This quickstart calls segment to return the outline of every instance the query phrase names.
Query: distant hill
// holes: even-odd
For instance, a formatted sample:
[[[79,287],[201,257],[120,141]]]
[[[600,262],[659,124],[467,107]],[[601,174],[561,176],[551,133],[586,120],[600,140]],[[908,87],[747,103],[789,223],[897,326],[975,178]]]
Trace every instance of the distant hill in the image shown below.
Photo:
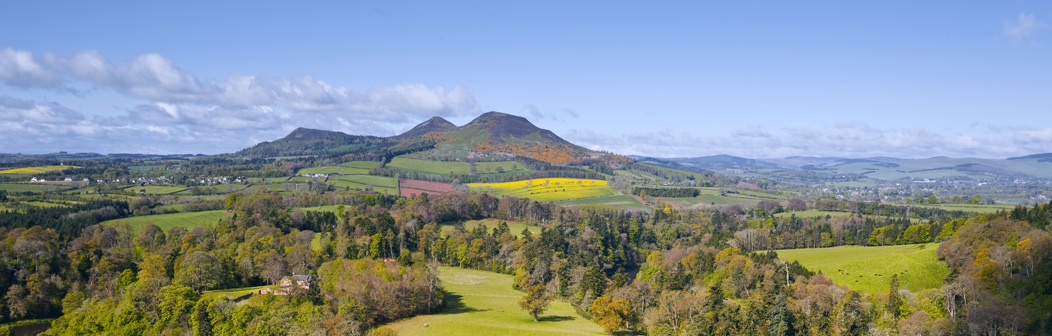
[[[457,126],[441,117],[436,116],[428,120],[395,137],[401,139],[406,139],[424,136],[426,134],[434,132],[445,132],[457,128]]]
[[[539,128],[523,117],[497,112],[487,112],[461,127],[427,133],[422,135],[435,141],[435,149],[411,155],[418,158],[443,160],[456,159],[478,159],[482,160],[499,159],[520,156],[555,164],[573,162],[602,155],[571,143],[561,138],[549,130]]]
[[[569,142],[548,130],[537,127],[525,118],[498,112],[488,112],[459,127],[440,117],[434,117],[419,124],[404,133],[390,137],[382,137],[350,135],[340,132],[302,128],[298,128],[283,138],[273,141],[261,143],[233,154],[239,157],[327,156],[354,154],[363,157],[376,156],[388,157],[405,154],[421,159],[444,160],[478,160],[482,161],[505,160],[518,156],[555,164],[560,164],[590,159],[629,161],[627,158],[592,151]]]
[[[935,180],[959,177],[1011,179],[1016,178],[1033,178],[1052,179],[1052,152],[1011,158],[1001,160],[995,159],[932,157],[924,159],[905,159],[889,157],[855,158],[825,157],[804,157],[800,156],[777,159],[749,159],[726,155],[719,155],[691,158],[663,158],[653,159],[673,162],[708,169],[734,168],[743,169],[779,169],[785,172],[794,171],[805,171],[845,176],[856,175],[870,179],[889,181],[896,180]]]
[[[690,166],[702,168],[716,168],[720,167],[733,168],[755,168],[759,169],[766,168],[779,168],[776,164],[755,159],[751,159],[728,155],[715,155],[690,158],[668,158],[663,160],[675,162]]]
[[[324,156],[376,150],[391,146],[398,142],[376,136],[366,136],[350,135],[340,132],[303,128],[297,128],[288,135],[275,141],[263,142],[249,148],[236,152],[233,156],[246,157],[271,157],[317,155]]]

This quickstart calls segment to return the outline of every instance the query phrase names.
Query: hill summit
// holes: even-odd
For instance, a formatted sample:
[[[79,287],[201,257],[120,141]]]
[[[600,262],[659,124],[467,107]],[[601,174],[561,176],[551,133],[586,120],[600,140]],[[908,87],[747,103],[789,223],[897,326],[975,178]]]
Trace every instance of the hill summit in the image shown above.
[[[427,133],[420,136],[433,140],[435,144],[433,149],[410,155],[418,158],[440,160],[472,159],[477,160],[499,160],[519,156],[556,164],[578,161],[596,156],[599,154],[564,140],[550,131],[538,127],[525,118],[500,112],[486,112],[463,126]],[[425,126],[421,123],[414,130]]]
[[[482,114],[466,124],[459,127],[441,117],[433,117],[396,136],[384,137],[349,135],[341,132],[302,128],[296,129],[283,138],[269,142],[264,142],[238,152],[234,156],[251,157],[301,156],[321,155],[325,156],[344,155],[372,159],[402,155],[423,159],[448,161],[453,160],[477,160],[481,161],[504,160],[518,156],[555,164],[561,164],[590,159],[604,159],[611,157],[624,161],[629,159],[592,151],[569,142],[549,130],[539,128],[524,117],[494,111]]]
[[[404,139],[419,137],[432,132],[442,132],[457,128],[457,126],[441,117],[436,116],[419,124],[407,131],[395,137],[397,138]]]

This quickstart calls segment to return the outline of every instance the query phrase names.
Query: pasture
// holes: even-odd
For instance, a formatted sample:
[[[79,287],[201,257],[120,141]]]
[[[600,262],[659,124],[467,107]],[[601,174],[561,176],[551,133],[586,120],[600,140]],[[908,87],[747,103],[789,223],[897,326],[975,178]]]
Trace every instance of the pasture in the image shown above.
[[[82,168],[78,166],[52,165],[47,166],[42,166],[28,167],[8,169],[4,170],[0,170],[0,174],[37,174],[55,171],[61,171],[69,169]]]
[[[189,230],[196,226],[211,225],[217,223],[220,219],[228,216],[221,210],[208,211],[141,216],[137,216],[107,221],[100,224],[103,225],[114,225],[118,223],[124,223],[129,224],[134,232],[139,232],[148,222],[156,225],[166,232],[175,227],[181,227]]]
[[[32,184],[26,183],[0,183],[0,190],[5,190],[9,192],[32,192],[39,193],[43,192],[47,188],[51,188],[51,190],[57,190],[64,189],[67,187],[62,185],[48,184],[36,183]]]
[[[481,271],[447,267],[441,267],[439,277],[446,292],[446,304],[438,313],[427,315],[420,315],[386,325],[400,335],[606,335],[600,326],[576,314],[570,304],[561,300],[554,300],[547,311],[541,315],[541,321],[535,323],[531,316],[516,304],[524,294],[512,288],[512,276]]]
[[[211,290],[202,292],[202,297],[212,299],[219,297],[224,297],[232,300],[239,297],[247,294],[254,293],[265,288],[275,287],[272,285],[263,285],[265,286],[247,287],[226,289],[216,290]]]
[[[338,165],[344,167],[364,169],[368,170],[376,166],[379,162],[369,161],[350,161],[348,162],[342,163]]]
[[[949,267],[943,262],[939,261],[935,252],[939,244],[921,244],[873,247],[867,246],[841,246],[828,248],[777,250],[779,258],[788,261],[797,261],[810,270],[823,273],[835,283],[859,291],[869,293],[880,293],[889,291],[891,275],[899,273],[900,287],[916,292],[922,289],[941,287],[944,278],[949,274]]]
[[[471,190],[490,193],[499,196],[514,196],[522,198],[529,198],[537,201],[550,202],[612,196],[617,194],[607,186],[607,181],[598,180],[560,178],[544,178],[511,182],[497,183],[472,183],[468,185]]]
[[[370,173],[368,168],[359,168],[337,165],[335,166],[326,166],[301,169],[296,173],[300,175],[305,174],[329,174],[352,175],[362,175]]]
[[[466,162],[452,161],[433,161],[416,159],[401,157],[396,157],[389,162],[386,166],[390,168],[394,168],[412,171],[442,175],[450,175],[448,174],[463,175],[470,174],[470,164]]]
[[[589,205],[600,204],[622,209],[630,209],[639,208],[644,209],[648,208],[641,203],[634,197],[626,195],[617,195],[613,196],[609,196],[561,201],[555,203],[562,205]]]
[[[157,185],[148,185],[146,186],[132,186],[123,189],[126,191],[134,193],[138,193],[152,195],[162,195],[171,194],[183,191],[189,189],[185,186]]]
[[[370,189],[380,192],[393,195],[398,193],[397,182],[394,178],[381,176],[365,175],[343,175],[329,179],[328,182],[338,188],[345,188],[365,190]]]

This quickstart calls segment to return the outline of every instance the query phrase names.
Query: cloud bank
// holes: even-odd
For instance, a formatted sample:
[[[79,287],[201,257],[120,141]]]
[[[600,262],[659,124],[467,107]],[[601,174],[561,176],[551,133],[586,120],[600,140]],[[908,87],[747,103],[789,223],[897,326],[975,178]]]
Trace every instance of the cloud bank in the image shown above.
[[[618,135],[604,134],[593,131],[575,129],[566,134],[565,138],[586,147],[622,154],[661,157],[691,157],[724,154],[753,158],[779,158],[793,156],[845,157],[856,158],[884,156],[906,158],[924,158],[937,156],[960,157],[1003,158],[1052,151],[1052,128],[1030,127],[999,127],[987,125],[972,125],[970,132],[947,136],[925,129],[880,129],[861,123],[847,123],[821,127],[799,127],[770,130],[763,127],[740,128],[729,134],[711,134],[702,129],[695,132],[678,132],[670,130],[654,132],[637,132]]]
[[[247,75],[234,75],[221,79],[201,79],[160,54],[143,54],[129,60],[113,62],[96,51],[84,51],[67,58],[53,54],[36,55],[28,51],[5,48],[0,51],[0,83],[12,88],[42,90],[90,97],[96,89],[108,89],[141,103],[123,108],[126,114],[118,116],[85,116],[84,112],[52,102],[27,100],[5,95],[0,98],[0,140],[7,144],[0,152],[94,151],[100,152],[213,153],[228,152],[282,136],[295,127],[311,127],[362,134],[389,135],[414,122],[434,116],[452,117],[479,113],[479,109],[473,95],[461,85],[449,88],[419,84],[408,84],[375,88],[360,92],[328,83],[309,75],[280,78],[269,78]],[[139,140],[129,144],[128,139]]]

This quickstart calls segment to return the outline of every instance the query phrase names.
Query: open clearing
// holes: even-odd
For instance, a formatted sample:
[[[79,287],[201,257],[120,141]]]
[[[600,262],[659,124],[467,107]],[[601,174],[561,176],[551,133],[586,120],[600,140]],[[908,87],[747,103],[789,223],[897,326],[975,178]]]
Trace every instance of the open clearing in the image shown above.
[[[943,262],[939,261],[935,252],[939,244],[930,243],[926,244],[902,245],[877,247],[861,246],[841,246],[828,248],[777,250],[779,258],[789,261],[797,261],[810,270],[823,273],[836,284],[867,293],[880,293],[889,291],[891,275],[898,273],[901,287],[915,292],[927,288],[935,288],[941,286],[945,277],[949,274],[949,267]]]
[[[189,189],[184,186],[171,186],[151,185],[148,186],[133,186],[125,188],[124,190],[135,193],[140,193],[154,195],[158,195],[171,194],[183,191]]]
[[[62,185],[48,184],[40,184],[18,183],[0,183],[0,190],[5,190],[9,192],[31,192],[42,193],[46,186],[48,186],[54,190],[60,190],[68,187]]]
[[[509,232],[517,237],[522,237],[521,233],[525,229],[529,230],[533,236],[541,233],[541,227],[529,225],[516,221],[503,221],[508,224]],[[488,229],[488,233],[492,234],[493,230],[498,227],[503,220],[488,218],[486,219],[465,221],[464,226],[466,231],[470,232],[479,225],[485,225]],[[455,224],[443,224],[441,227],[441,233],[446,236],[455,230]]]
[[[332,173],[343,175],[363,175],[369,173],[369,169],[361,168],[356,168],[339,165],[340,166],[328,166],[309,168],[300,169],[297,173],[301,175],[304,174],[334,174]]]
[[[541,315],[541,322],[534,322],[530,315],[516,304],[524,294],[512,288],[512,276],[488,272],[448,267],[441,267],[440,279],[447,294],[445,307],[436,314],[422,315],[388,324],[398,335],[606,335],[600,326],[577,315],[569,303],[559,300],[553,301],[547,311]]]
[[[475,183],[467,184],[472,191],[487,192],[499,196],[514,196],[522,198],[528,198],[538,201],[549,202],[601,197],[617,195],[614,191],[607,186],[607,181],[599,180],[560,178],[544,178],[501,183]]]
[[[82,168],[78,166],[52,165],[48,166],[40,166],[19,168],[0,170],[0,174],[37,174],[55,171],[60,171],[69,169]]]
[[[610,196],[572,200],[555,202],[558,204],[563,205],[587,205],[600,204],[622,209],[627,209],[638,208],[645,209],[649,208],[642,204],[634,197],[626,195],[617,195],[613,196]]]
[[[166,232],[175,227],[181,227],[188,230],[197,226],[216,224],[218,220],[227,216],[222,210],[208,211],[157,215],[137,216],[107,221],[100,224],[103,225],[113,225],[119,223],[126,223],[130,225],[134,232],[139,232],[145,225],[148,222],[156,225]]]

